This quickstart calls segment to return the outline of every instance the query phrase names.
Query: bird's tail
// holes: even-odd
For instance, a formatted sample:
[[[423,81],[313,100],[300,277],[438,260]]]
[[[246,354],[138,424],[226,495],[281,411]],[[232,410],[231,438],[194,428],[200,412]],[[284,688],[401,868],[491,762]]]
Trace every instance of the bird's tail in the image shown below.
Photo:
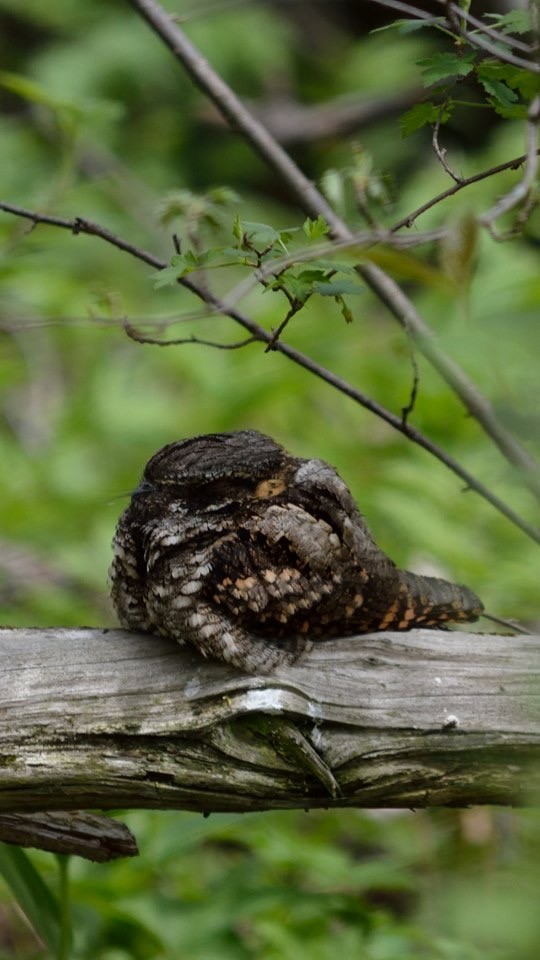
[[[407,629],[415,627],[439,627],[450,622],[461,622],[474,621],[482,614],[484,607],[479,598],[466,586],[451,583],[442,579],[418,575],[405,571],[400,571],[400,586],[399,593],[394,603],[394,610],[389,621],[378,629]]]

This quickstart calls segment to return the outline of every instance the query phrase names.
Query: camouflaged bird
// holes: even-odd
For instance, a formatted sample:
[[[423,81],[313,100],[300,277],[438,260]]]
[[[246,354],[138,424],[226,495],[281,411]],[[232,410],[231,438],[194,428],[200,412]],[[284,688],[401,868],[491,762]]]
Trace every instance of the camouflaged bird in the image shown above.
[[[117,525],[110,576],[112,599],[122,626],[189,643],[205,656],[224,661],[248,672],[268,672],[279,664],[294,662],[307,645],[320,639],[379,631],[441,626],[450,621],[475,621],[484,609],[479,599],[466,587],[400,570],[376,544],[348,489],[336,470],[322,460],[296,458],[267,436],[250,430],[201,436],[172,443],[159,450],[146,465],[141,482]]]

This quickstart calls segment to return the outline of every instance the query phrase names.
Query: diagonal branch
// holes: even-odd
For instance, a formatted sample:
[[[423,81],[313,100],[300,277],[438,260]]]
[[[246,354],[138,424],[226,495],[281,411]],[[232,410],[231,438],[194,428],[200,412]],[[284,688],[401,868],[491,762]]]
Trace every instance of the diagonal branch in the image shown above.
[[[179,27],[155,0],[129,0],[158,36],[162,39],[196,84],[216,106],[234,128],[242,134],[267,164],[271,166],[289,187],[305,212],[315,219],[320,215],[324,217],[334,238],[338,240],[351,240],[354,234],[334,211],[314,185],[259,121],[253,117],[236,94],[213,69]],[[468,411],[480,424],[509,462],[520,471],[523,478],[535,495],[540,497],[540,475],[534,459],[496,418],[491,405],[455,361],[441,350],[432,331],[417,312],[413,304],[396,282],[375,264],[365,263],[357,266],[357,270],[374,293],[405,330],[425,357],[446,381],[460,399]]]
[[[446,199],[452,196],[461,190],[475,183],[508,170],[514,170],[521,166],[528,158],[527,154],[522,155],[461,180],[457,182],[428,201],[409,214],[397,221],[390,229],[391,234],[405,227],[411,227],[417,218],[430,209]]]
[[[430,453],[464,481],[466,488],[476,492],[533,540],[540,544],[540,532],[531,525],[441,448],[405,420],[363,394],[347,382],[299,351],[281,341],[276,341],[274,349],[339,391],[386,422],[416,444]],[[30,221],[35,225],[41,223],[67,230],[76,235],[83,234],[97,237],[158,270],[166,267],[167,263],[154,255],[129,243],[93,221],[78,217],[72,220],[42,214],[5,202],[0,202],[0,209]],[[200,288],[192,278],[184,277],[179,280],[180,284],[194,294],[206,304],[212,312],[230,317],[259,342],[269,344],[274,336],[231,304],[225,303],[206,289]]]

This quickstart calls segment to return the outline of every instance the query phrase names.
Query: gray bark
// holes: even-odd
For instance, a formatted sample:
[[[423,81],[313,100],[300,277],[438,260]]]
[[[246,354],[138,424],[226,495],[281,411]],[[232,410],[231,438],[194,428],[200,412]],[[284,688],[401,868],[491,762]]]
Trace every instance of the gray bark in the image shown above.
[[[0,635],[0,811],[10,813],[97,808],[178,808],[204,812],[341,806],[374,807],[529,803],[540,795],[540,637],[469,634],[425,630],[379,634],[318,643],[295,667],[280,669],[267,676],[248,676],[221,664],[206,662],[188,649],[154,637],[117,630],[81,629],[2,629]]]
[[[123,857],[137,856],[138,852],[136,840],[126,825],[110,818],[82,811],[60,812],[22,813],[10,813],[0,814],[0,841],[23,847],[33,847],[61,854],[75,854],[83,858],[96,862],[104,862]]]

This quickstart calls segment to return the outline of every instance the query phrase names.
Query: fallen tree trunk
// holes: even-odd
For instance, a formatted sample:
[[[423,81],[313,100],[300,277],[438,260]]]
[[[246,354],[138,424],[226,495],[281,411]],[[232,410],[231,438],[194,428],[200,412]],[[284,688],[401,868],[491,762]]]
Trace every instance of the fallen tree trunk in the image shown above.
[[[264,676],[247,676],[164,640],[118,630],[80,629],[4,629],[0,631],[0,812],[13,813],[91,808],[176,808],[204,812],[341,806],[388,807],[462,806],[473,803],[512,804],[534,802],[540,795],[540,637],[467,634],[423,630],[406,633],[388,633],[319,643],[295,666]]]

